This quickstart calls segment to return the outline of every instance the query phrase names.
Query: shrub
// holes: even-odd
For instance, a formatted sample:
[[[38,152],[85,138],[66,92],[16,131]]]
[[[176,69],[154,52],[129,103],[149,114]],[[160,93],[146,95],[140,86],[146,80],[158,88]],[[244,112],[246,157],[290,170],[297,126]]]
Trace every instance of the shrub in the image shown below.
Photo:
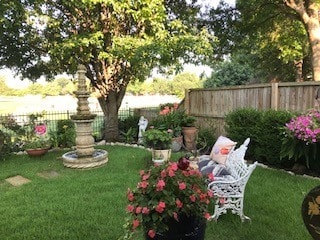
[[[290,120],[292,116],[292,113],[285,111],[277,111],[271,109],[263,112],[258,128],[258,136],[256,140],[257,142],[256,148],[254,152],[255,159],[259,161],[266,162],[272,165],[276,165],[278,164],[285,165],[290,164],[287,158],[281,160],[280,157],[282,138],[283,127],[284,127],[286,122]]]
[[[69,148],[75,145],[75,140],[76,136],[75,125],[73,121],[68,119],[64,120],[58,120],[57,125],[57,130],[56,134],[58,146],[61,147],[69,147]]]
[[[254,150],[258,143],[257,139],[259,138],[259,125],[261,121],[262,112],[258,110],[250,108],[244,108],[242,109],[238,109],[231,112],[226,115],[225,122],[225,129],[228,137],[234,141],[238,143],[238,145],[242,144],[246,138],[250,137],[251,140],[247,152],[247,156],[250,158],[254,158]]]
[[[4,157],[12,151],[13,146],[11,140],[11,135],[5,132],[0,130],[0,159],[4,159]]]
[[[136,142],[138,137],[138,130],[139,126],[138,125],[140,116],[135,115],[131,116],[131,115],[126,118],[122,120],[119,120],[119,129],[120,135],[123,139],[124,141],[129,142]]]
[[[278,111],[270,109],[270,110],[263,111],[247,108],[239,109],[229,113],[226,117],[226,128],[227,136],[240,144],[248,137],[251,139],[247,153],[247,157],[254,159],[260,162],[264,162],[270,165],[278,165],[285,166],[292,165],[292,162],[287,158],[280,159],[280,156],[282,140],[282,133],[285,125],[291,118],[294,114],[287,111]]]

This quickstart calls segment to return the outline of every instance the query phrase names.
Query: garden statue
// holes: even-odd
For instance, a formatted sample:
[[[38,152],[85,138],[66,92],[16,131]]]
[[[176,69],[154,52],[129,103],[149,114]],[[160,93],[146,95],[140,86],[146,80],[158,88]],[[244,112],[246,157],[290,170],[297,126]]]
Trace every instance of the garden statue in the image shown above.
[[[142,144],[143,140],[143,131],[144,133],[146,129],[148,124],[148,120],[145,118],[143,117],[145,116],[141,116],[139,120],[138,127],[139,125],[138,139],[138,143],[141,144]]]

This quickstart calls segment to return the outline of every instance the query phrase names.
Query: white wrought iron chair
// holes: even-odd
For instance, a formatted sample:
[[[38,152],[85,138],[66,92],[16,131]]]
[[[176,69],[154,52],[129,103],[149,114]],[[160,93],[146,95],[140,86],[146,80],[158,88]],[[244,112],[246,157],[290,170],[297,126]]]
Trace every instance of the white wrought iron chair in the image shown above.
[[[208,184],[208,188],[212,190],[214,194],[215,198],[214,214],[210,218],[216,221],[221,214],[226,214],[227,210],[231,210],[232,213],[240,216],[242,222],[251,219],[243,214],[243,207],[245,188],[248,181],[257,164],[257,162],[250,165],[247,165],[244,158],[250,139],[248,138],[239,148],[231,152],[228,157],[226,163],[226,168],[230,175],[228,178],[221,177],[216,179]]]

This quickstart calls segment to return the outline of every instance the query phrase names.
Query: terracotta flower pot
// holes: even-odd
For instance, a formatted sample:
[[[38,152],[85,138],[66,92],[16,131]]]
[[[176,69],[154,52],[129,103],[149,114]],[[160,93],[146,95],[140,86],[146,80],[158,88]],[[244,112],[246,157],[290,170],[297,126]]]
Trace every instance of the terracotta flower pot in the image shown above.
[[[190,151],[195,150],[196,146],[196,140],[198,131],[196,127],[183,127],[182,130],[183,134],[184,144],[186,148],[186,149]]]
[[[29,156],[33,156],[36,157],[41,156],[47,153],[48,152],[48,148],[39,148],[35,149],[26,149],[26,151]]]

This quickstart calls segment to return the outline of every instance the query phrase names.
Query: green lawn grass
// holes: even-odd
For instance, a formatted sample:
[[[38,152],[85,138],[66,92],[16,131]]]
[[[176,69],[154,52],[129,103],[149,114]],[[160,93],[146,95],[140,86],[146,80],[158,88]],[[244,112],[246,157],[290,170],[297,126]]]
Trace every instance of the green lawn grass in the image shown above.
[[[128,187],[134,188],[139,178],[139,170],[147,167],[151,158],[151,154],[143,149],[118,146],[107,146],[103,148],[109,152],[109,162],[104,166],[99,168],[86,170],[76,170],[63,167],[61,159],[62,152],[51,152],[40,158],[31,158],[26,155],[17,156],[13,155],[0,163],[0,239],[20,240],[39,239],[102,239],[115,240],[122,236],[124,220],[126,216],[126,192]],[[246,189],[244,211],[252,219],[252,223],[241,223],[239,216],[230,214],[221,216],[217,222],[208,222],[206,232],[206,239],[235,240],[243,239],[256,240],[289,240],[304,240],[311,239],[303,223],[300,211],[302,202],[306,193],[316,186],[320,184],[319,180],[290,175],[284,172],[257,167],[250,178]],[[33,181],[20,187],[14,187],[5,182],[4,179],[19,174]],[[36,174],[46,170],[54,170],[60,174],[56,177],[48,179],[42,178]],[[178,158],[181,154],[173,154],[174,159]]]

